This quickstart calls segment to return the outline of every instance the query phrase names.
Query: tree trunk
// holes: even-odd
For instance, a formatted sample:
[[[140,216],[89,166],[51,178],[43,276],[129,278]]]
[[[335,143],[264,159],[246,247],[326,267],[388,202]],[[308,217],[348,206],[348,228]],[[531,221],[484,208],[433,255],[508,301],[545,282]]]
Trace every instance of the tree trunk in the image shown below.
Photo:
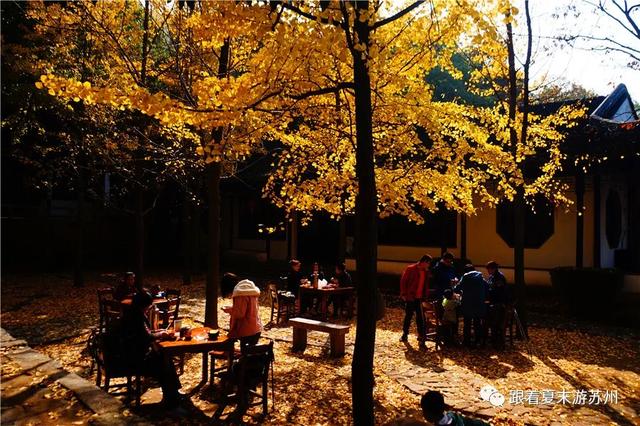
[[[85,189],[86,191],[84,171],[80,170],[78,178],[77,189],[77,204],[75,253],[74,260],[74,279],[73,283],[75,287],[84,287],[84,249],[85,227]]]
[[[136,277],[135,282],[137,290],[142,292],[144,283],[144,265],[145,235],[144,212],[144,188],[138,187],[136,194],[135,223],[135,245],[136,249],[135,256],[135,273]]]
[[[525,224],[526,204],[524,198],[524,187],[517,188],[516,196],[514,200],[514,276],[516,291],[518,315],[521,321],[525,334],[528,335],[527,328],[527,304],[525,274]]]
[[[370,28],[367,22],[362,22],[356,17],[354,25],[360,43],[364,43],[366,49],[364,54],[353,49],[355,96],[356,126],[356,173],[358,181],[358,191],[356,201],[356,217],[355,230],[357,282],[357,323],[354,353],[352,364],[352,387],[353,417],[355,426],[374,425],[374,409],[373,388],[374,384],[373,367],[375,345],[376,317],[375,313],[377,280],[377,199],[374,166],[374,149],[372,131],[371,83],[366,61],[362,56],[368,53]],[[368,11],[368,1],[358,1],[355,6],[358,12]]]
[[[135,224],[136,222],[136,272],[135,285],[139,292],[143,292],[144,282],[144,242],[145,238],[144,217],[144,188],[139,185],[136,195]],[[147,72],[147,59],[149,52],[148,46],[149,40],[150,0],[145,0],[144,6],[143,27],[143,40],[141,48],[141,82],[143,86],[146,84]],[[137,160],[136,165],[138,178],[142,178],[142,167],[141,163],[145,156],[143,149],[139,147],[137,155]],[[146,118],[141,122],[148,123]]]
[[[192,281],[193,265],[193,247],[192,234],[191,230],[192,226],[191,222],[194,220],[193,215],[192,201],[189,193],[185,191],[182,209],[182,240],[183,262],[183,285],[190,285]]]
[[[527,0],[525,0],[525,10],[527,19],[528,39],[528,45],[524,67],[523,122],[519,141],[515,120],[517,112],[518,93],[517,74],[515,63],[515,54],[513,40],[513,28],[510,20],[506,23],[507,35],[509,95],[509,107],[508,114],[509,118],[510,142],[511,153],[515,162],[517,160],[519,143],[525,143],[527,136],[528,112],[528,78],[531,53],[531,25]],[[524,195],[524,181],[517,187],[513,203],[514,207],[514,275],[518,313],[524,329],[525,334],[527,334],[527,307],[524,262],[525,252],[525,212],[526,205]],[[524,170],[520,169],[524,179]]]
[[[207,263],[206,286],[205,325],[214,328],[218,328],[218,320],[217,309],[219,292],[220,276],[220,181],[222,165],[219,161],[208,164],[206,171],[206,184],[208,207],[208,250]]]
[[[217,310],[220,280],[220,258],[221,254],[220,245],[220,181],[222,169],[221,157],[206,166],[206,186],[208,205],[208,243],[206,285],[205,325],[214,328],[218,328],[218,315]],[[230,40],[226,38],[221,48],[218,71],[218,77],[222,78],[227,75],[230,55]],[[222,126],[212,130],[212,143],[220,145],[224,134]]]

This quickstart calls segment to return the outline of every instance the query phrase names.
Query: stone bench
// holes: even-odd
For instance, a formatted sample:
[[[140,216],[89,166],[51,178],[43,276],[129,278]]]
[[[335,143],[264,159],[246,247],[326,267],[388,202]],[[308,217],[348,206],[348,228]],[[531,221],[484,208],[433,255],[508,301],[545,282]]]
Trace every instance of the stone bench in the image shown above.
[[[350,327],[347,325],[342,325],[325,322],[309,319],[296,317],[289,320],[289,324],[293,326],[293,351],[304,351],[307,344],[307,330],[329,333],[330,337],[331,356],[338,357],[343,356],[345,352],[345,336]]]

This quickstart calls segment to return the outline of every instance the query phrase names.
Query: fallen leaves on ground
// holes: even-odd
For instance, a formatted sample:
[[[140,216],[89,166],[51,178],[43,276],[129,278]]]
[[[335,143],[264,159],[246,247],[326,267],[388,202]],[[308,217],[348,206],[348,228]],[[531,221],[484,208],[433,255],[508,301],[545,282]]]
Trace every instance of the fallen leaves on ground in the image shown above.
[[[458,348],[435,351],[431,344],[428,351],[419,351],[414,337],[407,346],[399,341],[403,311],[399,309],[387,309],[387,315],[378,325],[374,371],[376,423],[383,424],[400,418],[421,419],[418,392],[428,388],[439,389],[453,409],[468,414],[477,414],[497,425],[606,424],[637,424],[640,393],[640,349],[636,341],[623,333],[616,337],[614,328],[605,336],[576,331],[537,327],[530,330],[531,341],[528,346],[518,341],[513,348],[499,353],[488,349],[474,351]],[[90,360],[83,352],[89,328],[97,323],[97,289],[113,283],[113,277],[103,275],[90,280],[84,288],[73,288],[69,277],[46,275],[20,275],[3,278],[2,297],[2,325],[15,336],[24,338],[52,357],[61,361],[66,368],[95,381],[94,376],[89,372]],[[309,345],[303,354],[291,352],[291,328],[275,326],[262,334],[275,340],[275,408],[262,424],[345,425],[351,423],[351,365],[355,326],[351,321],[352,326],[347,336],[347,356],[337,359],[328,357],[328,335],[309,332]],[[618,403],[598,406],[561,404],[549,405],[509,404],[510,391],[541,391],[546,389],[563,390],[599,389],[618,392]],[[160,274],[147,279],[164,288],[181,288],[183,295],[181,314],[197,324],[204,318],[204,283],[200,280],[189,286],[180,286],[179,275]],[[207,424],[216,406],[211,390],[206,386],[192,395],[189,419],[190,424]],[[157,424],[173,424],[176,420],[153,408],[160,397],[158,390],[149,392],[142,409],[133,411]],[[181,381],[188,392],[201,380],[201,356],[188,357]],[[503,407],[495,408],[480,398],[479,389],[486,384],[494,386],[507,400]],[[264,324],[268,324],[270,311],[265,297],[260,312]],[[261,423],[257,407],[244,419],[250,424]],[[225,315],[221,313],[221,328],[228,326]]]

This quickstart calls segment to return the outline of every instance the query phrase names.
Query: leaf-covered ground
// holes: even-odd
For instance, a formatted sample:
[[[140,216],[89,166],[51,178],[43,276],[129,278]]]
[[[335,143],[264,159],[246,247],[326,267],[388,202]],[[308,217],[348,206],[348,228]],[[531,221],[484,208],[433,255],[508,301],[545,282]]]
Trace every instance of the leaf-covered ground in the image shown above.
[[[378,326],[375,363],[376,423],[383,424],[405,417],[420,419],[419,394],[427,389],[440,389],[453,409],[469,414],[473,413],[496,424],[572,425],[617,424],[640,424],[640,347],[636,335],[608,328],[606,335],[588,330],[560,330],[549,327],[531,327],[529,346],[521,342],[506,351],[454,349],[419,351],[414,337],[410,338],[408,346],[399,342],[402,314],[400,309],[390,308]],[[16,337],[25,339],[34,347],[61,361],[67,369],[94,380],[89,371],[90,361],[83,351],[89,327],[95,324],[97,317],[96,289],[112,283],[113,276],[97,275],[82,289],[73,288],[69,277],[58,275],[23,275],[2,277],[2,326]],[[341,359],[328,358],[328,335],[310,333],[309,345],[304,354],[290,352],[291,328],[279,327],[265,331],[264,335],[275,339],[276,362],[275,367],[276,393],[275,408],[263,424],[341,425],[350,423],[350,373],[355,327],[347,335],[347,355]],[[188,416],[179,420],[193,424],[210,424],[215,405],[212,388],[193,389],[200,380],[201,356],[195,356],[187,360],[185,373],[181,378],[184,392],[193,391]],[[181,314],[197,324],[203,318],[203,281],[198,281],[184,288]],[[522,391],[528,397],[544,390],[565,391],[571,395],[569,403],[509,404],[510,391]],[[135,412],[157,424],[173,424],[177,419],[166,416],[156,405],[162,396],[158,389],[151,389],[145,394],[143,407]],[[617,392],[618,402],[597,405],[582,403],[573,404],[575,392],[596,390]],[[496,408],[479,397],[480,387],[490,384],[507,397],[504,406]],[[159,274],[148,279],[164,288],[180,286],[179,276],[170,274]],[[268,324],[269,309],[266,300],[261,309],[263,323]],[[249,423],[259,423],[258,409],[245,419]]]

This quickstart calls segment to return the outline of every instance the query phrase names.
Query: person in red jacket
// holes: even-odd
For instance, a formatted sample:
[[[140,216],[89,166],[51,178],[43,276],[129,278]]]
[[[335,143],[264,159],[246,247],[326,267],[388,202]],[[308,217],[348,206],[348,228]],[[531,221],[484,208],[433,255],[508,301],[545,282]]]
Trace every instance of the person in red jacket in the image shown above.
[[[429,282],[430,274],[429,267],[432,260],[431,256],[425,254],[418,262],[410,265],[406,268],[402,275],[400,283],[400,294],[402,299],[405,303],[405,315],[403,325],[403,333],[401,339],[402,342],[407,342],[409,330],[414,312],[416,315],[416,322],[418,334],[418,340],[421,347],[424,347],[424,340],[425,328],[421,305],[422,300],[427,298],[429,290]]]

